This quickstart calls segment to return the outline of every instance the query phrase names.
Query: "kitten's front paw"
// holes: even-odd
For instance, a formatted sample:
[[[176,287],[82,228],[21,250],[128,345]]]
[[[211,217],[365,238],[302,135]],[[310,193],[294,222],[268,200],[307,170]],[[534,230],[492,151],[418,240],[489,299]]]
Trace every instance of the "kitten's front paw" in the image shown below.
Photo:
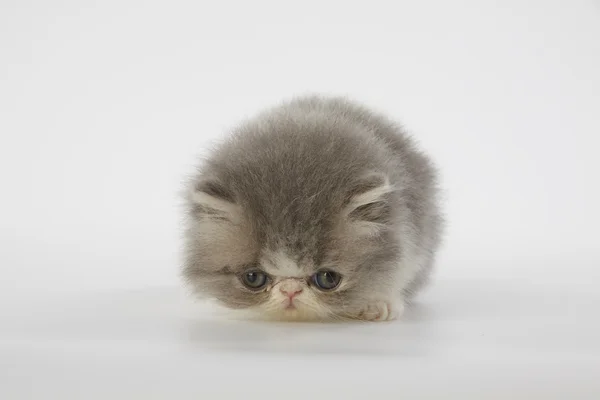
[[[389,321],[397,319],[404,312],[404,304],[400,301],[390,301],[378,300],[369,302],[365,307],[358,315],[358,319],[369,321]]]

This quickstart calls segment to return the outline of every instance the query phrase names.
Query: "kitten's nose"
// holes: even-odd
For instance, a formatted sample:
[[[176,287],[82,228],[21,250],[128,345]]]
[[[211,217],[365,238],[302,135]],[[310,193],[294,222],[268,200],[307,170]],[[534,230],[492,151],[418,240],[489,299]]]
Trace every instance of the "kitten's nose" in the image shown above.
[[[301,286],[298,282],[293,281],[289,280],[291,281],[285,281],[280,284],[280,288],[279,289],[281,293],[287,296],[290,300],[294,297],[302,292],[303,290]]]

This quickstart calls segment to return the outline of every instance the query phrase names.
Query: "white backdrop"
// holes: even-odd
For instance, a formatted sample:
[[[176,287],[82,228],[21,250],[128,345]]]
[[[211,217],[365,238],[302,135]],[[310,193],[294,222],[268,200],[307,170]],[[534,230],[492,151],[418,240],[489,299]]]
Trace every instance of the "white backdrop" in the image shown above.
[[[292,95],[308,93],[344,94],[398,118],[436,160],[442,172],[449,229],[431,296],[444,302],[444,282],[461,282],[460,288],[475,293],[463,306],[474,303],[491,287],[511,287],[521,295],[541,286],[552,308],[570,293],[595,293],[600,277],[599,225],[600,65],[600,4],[596,1],[301,1],[109,1],[69,0],[52,2],[6,0],[0,3],[0,294],[11,309],[14,300],[45,301],[47,295],[178,286],[179,216],[177,190],[207,145],[242,118]],[[502,304],[508,300],[498,296],[487,303]]]
[[[357,2],[192,2],[11,2],[2,3],[0,45],[0,109],[2,206],[0,210],[2,287],[61,289],[176,283],[178,215],[176,191],[207,142],[247,115],[292,95],[311,92],[346,94],[397,117],[433,156],[442,170],[450,226],[442,272],[476,260],[482,269],[489,260],[510,261],[517,257],[571,260],[574,256],[595,251],[600,221],[599,160],[596,156],[600,138],[600,8],[588,2],[514,2],[495,7],[478,2],[373,2],[367,5]]]

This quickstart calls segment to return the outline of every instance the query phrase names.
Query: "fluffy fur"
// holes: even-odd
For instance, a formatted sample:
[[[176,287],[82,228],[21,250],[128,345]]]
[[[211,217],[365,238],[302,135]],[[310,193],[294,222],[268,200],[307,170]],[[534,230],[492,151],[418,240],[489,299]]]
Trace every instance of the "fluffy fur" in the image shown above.
[[[183,275],[199,295],[216,299],[228,308],[250,310],[268,318],[314,320],[342,319],[385,320],[394,319],[402,312],[404,305],[428,279],[439,243],[442,224],[438,204],[435,171],[429,161],[395,123],[354,103],[338,98],[307,97],[297,99],[266,111],[243,124],[206,159],[188,186],[186,193],[187,221]],[[323,269],[338,272],[342,278],[338,287],[331,291],[320,291],[309,277]],[[270,277],[269,283],[260,291],[250,290],[242,282],[241,277],[247,270],[262,270]],[[292,301],[279,289],[292,286],[300,292]]]

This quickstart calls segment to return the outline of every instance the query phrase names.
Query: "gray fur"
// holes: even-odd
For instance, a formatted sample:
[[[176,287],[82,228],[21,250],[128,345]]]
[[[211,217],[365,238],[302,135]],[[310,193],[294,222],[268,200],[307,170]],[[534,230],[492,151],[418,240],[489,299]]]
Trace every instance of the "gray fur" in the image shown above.
[[[251,292],[240,283],[239,274],[251,266],[261,267],[269,256],[279,251],[287,253],[303,276],[309,276],[320,268],[328,267],[342,274],[344,284],[334,292],[312,292],[320,307],[328,311],[317,313],[322,317],[357,317],[370,299],[398,296],[401,302],[409,300],[428,279],[440,240],[442,222],[439,211],[435,171],[428,158],[415,148],[412,140],[393,122],[356,104],[341,98],[304,97],[294,100],[268,110],[239,126],[203,163],[189,185],[187,204],[186,256],[183,274],[200,295],[216,298],[230,308],[255,308],[268,301],[273,291]],[[376,198],[358,206],[364,193],[377,194]]]

